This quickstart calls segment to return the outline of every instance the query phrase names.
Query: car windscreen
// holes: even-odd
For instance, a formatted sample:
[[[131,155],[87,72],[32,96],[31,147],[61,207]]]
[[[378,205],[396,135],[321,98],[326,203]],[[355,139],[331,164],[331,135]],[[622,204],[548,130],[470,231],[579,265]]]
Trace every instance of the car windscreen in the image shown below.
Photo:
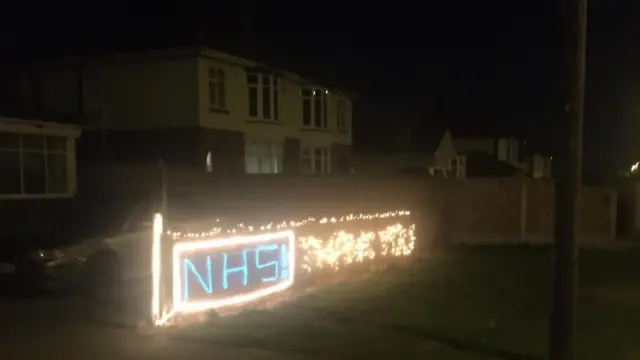
[[[60,217],[55,228],[44,237],[40,237],[37,241],[42,247],[69,245],[88,239],[102,238],[116,236],[125,231],[135,231],[131,229],[140,229],[144,224],[143,220],[150,212],[148,202],[131,200],[121,201],[111,201],[105,198],[104,201],[98,201],[78,205],[72,210]]]

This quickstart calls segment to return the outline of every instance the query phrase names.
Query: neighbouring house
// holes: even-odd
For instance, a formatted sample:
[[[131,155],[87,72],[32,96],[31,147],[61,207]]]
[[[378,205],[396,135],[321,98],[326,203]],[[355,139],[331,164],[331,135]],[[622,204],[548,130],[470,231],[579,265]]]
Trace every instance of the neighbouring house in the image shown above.
[[[45,231],[55,226],[55,214],[67,205],[76,194],[77,188],[76,163],[76,139],[81,135],[81,128],[75,125],[23,119],[0,117],[0,215],[3,219],[0,223],[0,235],[17,234],[28,231],[32,232]]]
[[[392,150],[379,152],[373,151],[354,151],[352,158],[354,173],[373,177],[405,175],[411,174],[451,178],[466,178],[466,157],[457,153],[449,131],[443,132],[434,132],[420,136],[415,136],[416,140],[401,150]]]
[[[512,137],[462,137],[454,135],[453,142],[457,150],[462,153],[468,153],[481,152],[489,155],[499,161],[505,162],[513,166],[519,167],[520,163],[519,140]]]
[[[484,137],[475,137],[455,136],[453,141],[457,150],[468,157],[468,177],[506,177],[526,175],[535,178],[550,178],[552,173],[552,157],[529,151],[526,147],[527,143],[516,138],[507,136],[503,137],[488,136]]]
[[[552,157],[543,155],[538,153],[535,153],[527,157],[528,158],[526,162],[528,173],[534,178],[550,178],[552,175]]]
[[[458,153],[466,157],[466,173],[468,178],[489,177],[509,177],[521,175],[524,172],[520,163],[520,156],[519,141],[513,137],[473,136],[461,136],[454,133],[452,141]]]
[[[496,177],[529,176],[535,178],[551,178],[551,157],[535,152],[531,152],[527,147],[527,142],[509,136],[501,137],[496,136],[474,137],[455,136],[454,141],[457,150],[468,157],[468,177]]]
[[[636,238],[640,236],[640,182],[636,172],[637,165],[631,169],[631,174],[626,174],[626,176],[619,178],[616,185],[618,192],[617,215],[617,230],[619,235],[623,237],[629,237]]]
[[[37,71],[24,72],[15,78],[15,91],[19,96],[59,113],[83,119],[87,128],[78,147],[80,160],[85,161],[104,156],[112,160],[154,161],[161,157],[168,164],[191,165],[215,174],[329,174],[349,171],[352,129],[352,102],[349,94],[306,79],[294,73],[269,67],[261,63],[206,48],[188,48],[140,53],[53,61],[38,65]]]
[[[472,178],[504,177],[511,177],[525,175],[526,171],[522,167],[515,166],[505,161],[501,161],[483,151],[473,151],[471,152],[465,152],[464,155],[467,160],[467,177]]]

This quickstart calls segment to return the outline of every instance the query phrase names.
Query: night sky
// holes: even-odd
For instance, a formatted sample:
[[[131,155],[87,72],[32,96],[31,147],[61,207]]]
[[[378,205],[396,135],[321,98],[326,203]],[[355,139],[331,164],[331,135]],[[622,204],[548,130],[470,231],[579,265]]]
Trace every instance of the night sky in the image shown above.
[[[397,108],[397,113],[412,114],[416,139],[445,127],[458,134],[512,134],[528,140],[534,150],[549,151],[554,140],[554,126],[561,117],[566,83],[563,74],[567,60],[563,46],[565,21],[559,0],[513,1],[390,1],[315,2],[311,1],[211,1],[205,4],[183,1],[178,4],[142,2],[138,5],[114,2],[87,2],[82,5],[49,1],[39,5],[10,8],[5,4],[2,42],[7,52],[26,59],[49,54],[205,44],[214,48],[263,61],[274,66],[299,72],[328,85],[337,86],[358,94],[359,114],[380,114]],[[590,4],[589,47],[585,125],[585,166],[593,169],[612,170],[640,158],[640,144],[636,141],[640,130],[640,34],[640,4],[632,0],[592,0]],[[382,120],[380,116],[359,116],[355,143],[370,146],[381,137],[373,135],[398,126],[398,120]]]

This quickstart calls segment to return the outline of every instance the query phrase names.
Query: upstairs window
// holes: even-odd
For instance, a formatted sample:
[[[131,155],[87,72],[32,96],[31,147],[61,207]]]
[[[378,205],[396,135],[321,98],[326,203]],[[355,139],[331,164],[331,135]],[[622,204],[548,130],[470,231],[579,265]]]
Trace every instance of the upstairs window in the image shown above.
[[[337,128],[341,131],[347,131],[347,101],[344,99],[338,99],[336,105]]]
[[[212,108],[217,109],[226,109],[226,95],[225,76],[225,72],[221,69],[215,68],[211,67],[213,68],[209,68],[209,103]]]
[[[249,119],[266,120],[278,121],[280,117],[279,110],[280,103],[279,94],[279,89],[280,83],[278,78],[272,75],[264,74],[247,74],[249,113]]]
[[[321,89],[303,89],[302,94],[303,128],[322,129],[328,129],[327,115],[328,91]]]

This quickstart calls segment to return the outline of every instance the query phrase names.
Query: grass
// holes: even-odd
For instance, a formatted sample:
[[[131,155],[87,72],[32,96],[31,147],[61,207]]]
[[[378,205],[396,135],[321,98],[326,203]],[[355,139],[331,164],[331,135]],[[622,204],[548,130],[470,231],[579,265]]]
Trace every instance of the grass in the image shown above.
[[[514,248],[484,247],[461,249],[454,254],[433,257],[409,268],[397,268],[377,273],[365,279],[346,281],[299,298],[280,308],[273,310],[251,311],[186,328],[173,330],[181,337],[247,347],[333,358],[427,358],[460,360],[467,359],[545,359],[546,350],[552,262],[549,248]],[[640,343],[636,343],[640,328],[640,250],[590,250],[581,253],[578,338],[580,359],[637,359],[640,355]]]

